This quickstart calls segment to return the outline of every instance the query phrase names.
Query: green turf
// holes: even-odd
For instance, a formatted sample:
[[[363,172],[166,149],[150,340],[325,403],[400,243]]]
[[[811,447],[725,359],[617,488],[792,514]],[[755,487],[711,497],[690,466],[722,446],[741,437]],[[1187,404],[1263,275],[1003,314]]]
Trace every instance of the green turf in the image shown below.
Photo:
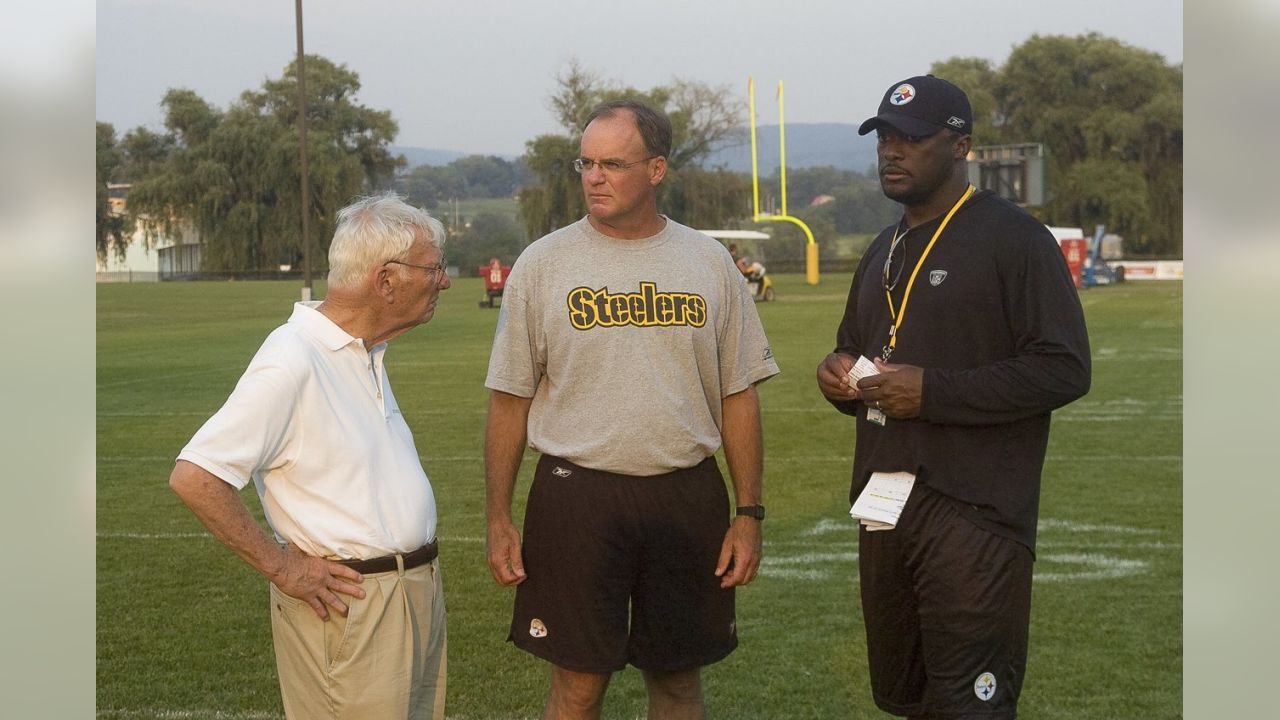
[[[272,657],[265,582],[209,537],[165,485],[176,452],[228,393],[267,331],[286,319],[299,286],[285,282],[98,285],[97,715],[108,718],[260,719],[282,717]],[[1182,284],[1133,282],[1082,293],[1094,348],[1094,384],[1090,395],[1056,414],[1045,473],[1029,667],[1021,705],[1023,718],[1166,718],[1181,717],[1182,517]],[[779,300],[758,307],[783,373],[761,387],[766,443],[766,558],[760,579],[737,595],[741,648],[704,674],[710,711],[719,718],[882,718],[870,699],[856,582],[856,535],[846,512],[853,425],[823,402],[813,384],[813,368],[831,346],[849,278],[831,275],[816,287],[786,274],[775,278]],[[504,643],[512,594],[491,581],[483,551],[483,379],[497,311],[477,307],[483,289],[478,279],[461,279],[442,298],[435,320],[395,341],[388,355],[389,371],[437,494],[450,635],[448,717],[471,720],[538,717],[545,690],[546,667]],[[606,718],[643,717],[643,688],[636,671],[615,676],[606,703]],[[520,511],[532,464],[527,456],[518,493]],[[243,496],[258,511],[251,489]]]

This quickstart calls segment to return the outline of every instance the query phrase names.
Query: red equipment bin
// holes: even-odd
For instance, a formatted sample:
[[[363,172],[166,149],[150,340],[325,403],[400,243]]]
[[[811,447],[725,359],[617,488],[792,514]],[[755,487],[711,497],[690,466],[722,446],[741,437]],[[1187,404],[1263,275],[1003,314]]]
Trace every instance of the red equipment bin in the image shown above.
[[[502,297],[506,282],[512,268],[508,265],[502,265],[497,258],[493,258],[488,264],[479,266],[478,271],[485,280],[486,297],[478,303],[483,307],[495,307],[494,300]]]
[[[1082,273],[1087,252],[1087,241],[1083,238],[1061,239],[1059,243],[1076,288],[1082,288]]]

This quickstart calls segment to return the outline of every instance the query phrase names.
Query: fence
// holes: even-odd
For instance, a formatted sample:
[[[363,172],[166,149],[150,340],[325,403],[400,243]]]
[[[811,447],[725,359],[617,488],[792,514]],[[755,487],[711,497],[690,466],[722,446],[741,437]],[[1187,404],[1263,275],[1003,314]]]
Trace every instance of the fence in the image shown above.
[[[159,273],[155,271],[145,271],[126,270],[122,271],[98,271],[95,275],[96,282],[101,283],[121,283],[144,282],[159,282],[160,278]]]

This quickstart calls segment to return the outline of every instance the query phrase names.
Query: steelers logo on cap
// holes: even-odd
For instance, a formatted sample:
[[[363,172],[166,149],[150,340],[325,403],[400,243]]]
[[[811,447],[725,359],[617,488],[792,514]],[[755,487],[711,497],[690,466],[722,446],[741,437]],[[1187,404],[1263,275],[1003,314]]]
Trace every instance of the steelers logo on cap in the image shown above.
[[[912,85],[904,83],[893,90],[890,96],[890,101],[892,105],[899,106],[904,105],[912,101],[915,97],[916,93],[915,89]]]

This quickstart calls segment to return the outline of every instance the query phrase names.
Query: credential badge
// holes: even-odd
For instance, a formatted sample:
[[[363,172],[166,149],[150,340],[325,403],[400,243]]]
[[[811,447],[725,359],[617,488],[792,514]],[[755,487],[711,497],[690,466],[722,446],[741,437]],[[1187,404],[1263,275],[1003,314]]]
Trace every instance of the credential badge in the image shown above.
[[[948,274],[947,270],[931,270],[929,277],[930,284],[935,287],[940,285],[944,281]]]

